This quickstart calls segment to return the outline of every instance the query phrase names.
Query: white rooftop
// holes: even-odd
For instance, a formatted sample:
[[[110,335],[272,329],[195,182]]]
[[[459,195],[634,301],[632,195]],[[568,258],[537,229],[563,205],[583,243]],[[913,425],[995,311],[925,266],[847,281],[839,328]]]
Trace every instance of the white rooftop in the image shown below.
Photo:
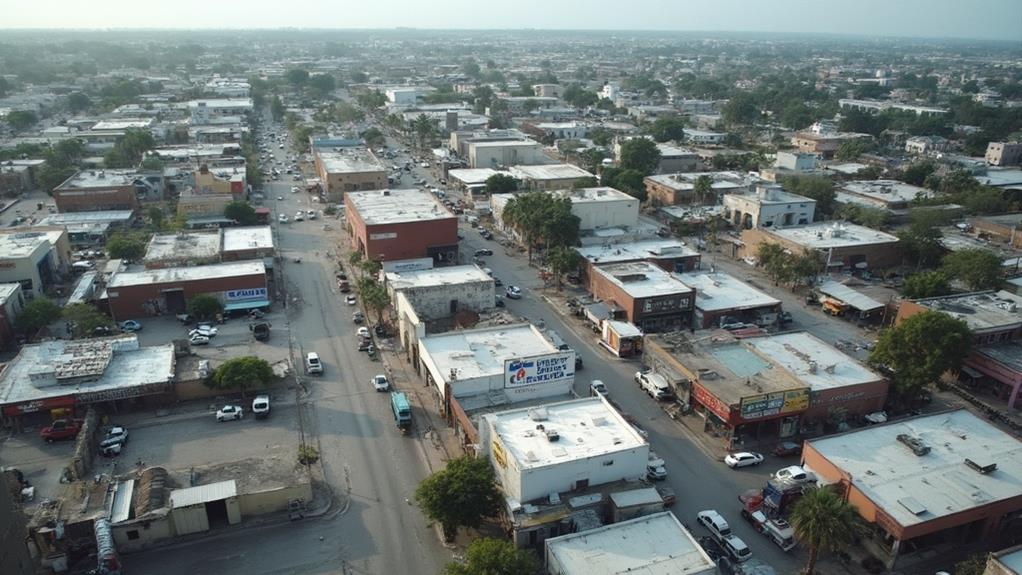
[[[591,262],[609,263],[620,261],[630,261],[648,259],[675,258],[681,257],[696,256],[699,252],[686,246],[683,242],[671,239],[663,239],[593,246],[577,248],[577,253],[583,258]]]
[[[174,376],[175,357],[173,344],[141,348],[134,334],[81,340],[55,340],[22,347],[18,355],[5,366],[0,376],[0,404],[18,403],[74,394],[84,394],[154,384],[170,382]]]
[[[459,181],[466,185],[479,184],[485,183],[488,178],[497,174],[504,174],[508,173],[486,168],[476,168],[474,169],[456,169],[448,171],[448,175],[450,179]]]
[[[510,174],[519,179],[528,180],[545,180],[576,179],[592,177],[594,175],[579,167],[569,164],[551,164],[549,165],[532,165],[512,166],[510,169]]]
[[[219,482],[180,489],[171,490],[169,504],[171,508],[181,508],[231,498],[237,495],[236,481],[232,479]]]
[[[188,102],[188,107],[198,107],[202,104],[209,108],[253,108],[253,100],[250,98],[219,98],[217,99],[201,99],[193,100]]]
[[[661,158],[684,157],[690,156],[695,158],[697,155],[692,149],[673,145],[666,143],[658,143],[657,146],[661,154]]]
[[[902,526],[914,525],[1022,495],[1022,442],[963,409],[914,418],[864,428],[860,430],[809,442],[810,446],[832,463],[873,502]],[[919,457],[907,446],[896,440],[899,433],[920,439],[931,451]],[[966,465],[966,458],[980,466],[996,464],[996,470],[982,473]]]
[[[265,264],[259,260],[184,267],[174,267],[159,269],[120,272],[113,275],[107,285],[108,290],[128,286],[165,283],[206,279],[228,278],[248,275],[265,274]]]
[[[764,356],[779,364],[808,385],[813,392],[878,381],[884,378],[868,369],[857,361],[807,332],[791,332],[765,337],[754,337],[745,340]]]
[[[195,231],[154,234],[148,244],[144,260],[148,262],[170,261],[180,261],[192,259],[200,260],[204,259],[217,258],[220,252],[221,240],[219,229],[214,231]]]
[[[106,120],[100,121],[91,127],[91,131],[119,131],[133,128],[136,129],[143,129],[151,127],[154,123],[154,119],[134,119],[124,118],[126,119]]]
[[[58,187],[57,190],[63,190],[79,188],[104,188],[130,186],[139,176],[135,170],[82,170],[72,176]]]
[[[355,210],[367,226],[415,221],[452,219],[456,217],[441,205],[428,191],[417,189],[405,189],[401,190],[377,190],[345,193],[346,200]]]
[[[315,152],[329,174],[347,173],[383,172],[387,169],[378,159],[367,150],[359,148],[342,148],[338,150],[332,150],[316,147]]]
[[[91,223],[129,222],[133,216],[133,212],[129,210],[111,210],[109,211],[81,212],[71,212],[51,214],[39,221],[38,225],[69,225]]]
[[[981,332],[987,330],[1001,330],[1022,327],[1022,297],[1004,290],[998,291],[977,292],[913,300],[918,305],[937,311],[943,312],[957,319],[964,320],[972,332]]]
[[[402,272],[390,272],[386,274],[386,283],[396,290],[412,288],[432,287],[450,285],[456,285],[479,282],[492,282],[493,278],[484,272],[478,265],[459,265],[454,266]]]
[[[713,574],[717,572],[716,565],[706,554],[693,537],[672,513],[665,511],[593,529],[549,539],[545,543],[548,559],[559,575],[619,575],[627,573],[633,575],[690,575]]]
[[[55,229],[47,230],[33,229],[29,231],[22,230],[14,231],[0,231],[0,253],[4,259],[13,259],[31,256],[42,244],[56,245],[62,235],[66,234],[65,229]]]
[[[439,373],[447,377],[453,370],[458,380],[473,379],[483,377],[501,376],[504,372],[504,360],[557,352],[556,348],[535,328],[530,323],[505,326],[452,332],[424,337],[419,340],[425,352],[431,359]]]
[[[772,229],[769,233],[807,248],[818,249],[838,248],[877,244],[895,243],[899,241],[897,237],[887,233],[851,223],[843,223],[819,222],[804,226]]]
[[[541,144],[533,140],[527,139],[523,140],[507,140],[485,141],[472,141],[468,143],[469,147],[482,148],[494,148],[517,147],[539,147]]]
[[[686,273],[674,275],[687,285],[696,289],[695,308],[707,311],[754,309],[764,307],[780,305],[780,301],[728,274],[720,272],[711,272],[694,271]]]
[[[1009,573],[1014,573],[1014,575],[1018,575],[1022,574],[1022,544],[1010,549],[993,555],[996,562],[998,561],[1007,568],[1011,570]]]
[[[273,249],[274,243],[272,229],[270,226],[249,226],[245,227],[229,227],[223,229],[223,234],[222,251],[227,252],[240,251],[258,249]]]
[[[601,397],[590,397],[504,411],[484,416],[507,450],[510,457],[514,459],[518,468],[523,471],[640,448],[646,445],[645,439],[621,416],[619,412]],[[555,430],[561,438],[555,442],[550,441],[545,433],[536,430],[537,424],[542,424],[546,430]]]
[[[644,261],[632,261],[599,266],[594,268],[594,273],[604,277],[622,289],[630,296],[634,298],[645,298],[692,292],[693,288],[679,280],[670,273],[651,263]]]
[[[729,191],[741,189],[749,189],[756,184],[765,181],[757,177],[733,171],[719,171],[717,172],[689,172],[670,174],[652,175],[645,178],[651,181],[677,191],[693,190],[696,180],[702,176],[708,177],[712,180],[711,189],[718,191]]]
[[[5,305],[12,296],[20,290],[20,283],[0,283],[0,306]]]
[[[932,192],[926,189],[895,180],[860,180],[846,182],[841,185],[841,189],[849,193],[869,199],[879,203],[906,203],[918,198],[927,198],[932,196]]]
[[[558,190],[551,193],[559,197],[566,197],[570,199],[573,204],[624,201],[639,202],[635,197],[611,187],[605,186],[597,187],[582,188],[570,190]]]

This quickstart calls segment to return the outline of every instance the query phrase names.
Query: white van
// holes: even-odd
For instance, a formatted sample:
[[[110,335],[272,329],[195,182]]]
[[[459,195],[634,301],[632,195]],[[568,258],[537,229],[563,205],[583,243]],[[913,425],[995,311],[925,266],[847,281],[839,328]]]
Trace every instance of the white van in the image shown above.
[[[721,540],[721,546],[728,555],[737,562],[744,562],[751,558],[752,554],[750,549],[744,541],[735,535],[729,535]]]
[[[95,263],[91,261],[79,261],[72,264],[72,269],[75,271],[89,271],[95,269]]]
[[[259,395],[252,401],[252,411],[256,418],[260,419],[268,417],[270,413],[270,400],[268,395]]]
[[[305,363],[305,370],[307,374],[323,374],[323,366],[317,353],[315,352],[310,352],[306,354]]]

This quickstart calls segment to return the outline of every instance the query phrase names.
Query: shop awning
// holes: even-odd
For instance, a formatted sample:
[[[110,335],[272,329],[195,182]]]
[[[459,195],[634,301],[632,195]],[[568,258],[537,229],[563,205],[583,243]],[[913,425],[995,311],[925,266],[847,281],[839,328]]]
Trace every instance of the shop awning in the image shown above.
[[[262,300],[249,300],[227,303],[224,307],[225,311],[231,311],[266,307],[270,305],[270,300],[260,299]]]

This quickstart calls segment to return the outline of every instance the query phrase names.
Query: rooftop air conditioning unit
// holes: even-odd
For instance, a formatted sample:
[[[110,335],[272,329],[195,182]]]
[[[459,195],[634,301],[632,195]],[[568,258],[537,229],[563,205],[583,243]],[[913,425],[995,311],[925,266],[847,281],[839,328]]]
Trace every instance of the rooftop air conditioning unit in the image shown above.
[[[546,429],[544,432],[549,442],[555,442],[559,441],[559,433],[555,430],[550,429]]]
[[[907,434],[900,434],[896,436],[897,440],[912,449],[913,453],[918,456],[923,456],[927,454],[931,451],[931,448],[923,442],[921,438],[911,436]]]

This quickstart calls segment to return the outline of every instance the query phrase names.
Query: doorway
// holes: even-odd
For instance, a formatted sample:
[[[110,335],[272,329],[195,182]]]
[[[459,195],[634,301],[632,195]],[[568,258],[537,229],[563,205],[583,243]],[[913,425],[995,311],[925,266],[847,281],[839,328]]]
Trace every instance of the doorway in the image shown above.
[[[227,514],[226,500],[218,500],[205,503],[205,508],[207,519],[210,529],[215,529],[225,527],[229,525],[228,512]]]

